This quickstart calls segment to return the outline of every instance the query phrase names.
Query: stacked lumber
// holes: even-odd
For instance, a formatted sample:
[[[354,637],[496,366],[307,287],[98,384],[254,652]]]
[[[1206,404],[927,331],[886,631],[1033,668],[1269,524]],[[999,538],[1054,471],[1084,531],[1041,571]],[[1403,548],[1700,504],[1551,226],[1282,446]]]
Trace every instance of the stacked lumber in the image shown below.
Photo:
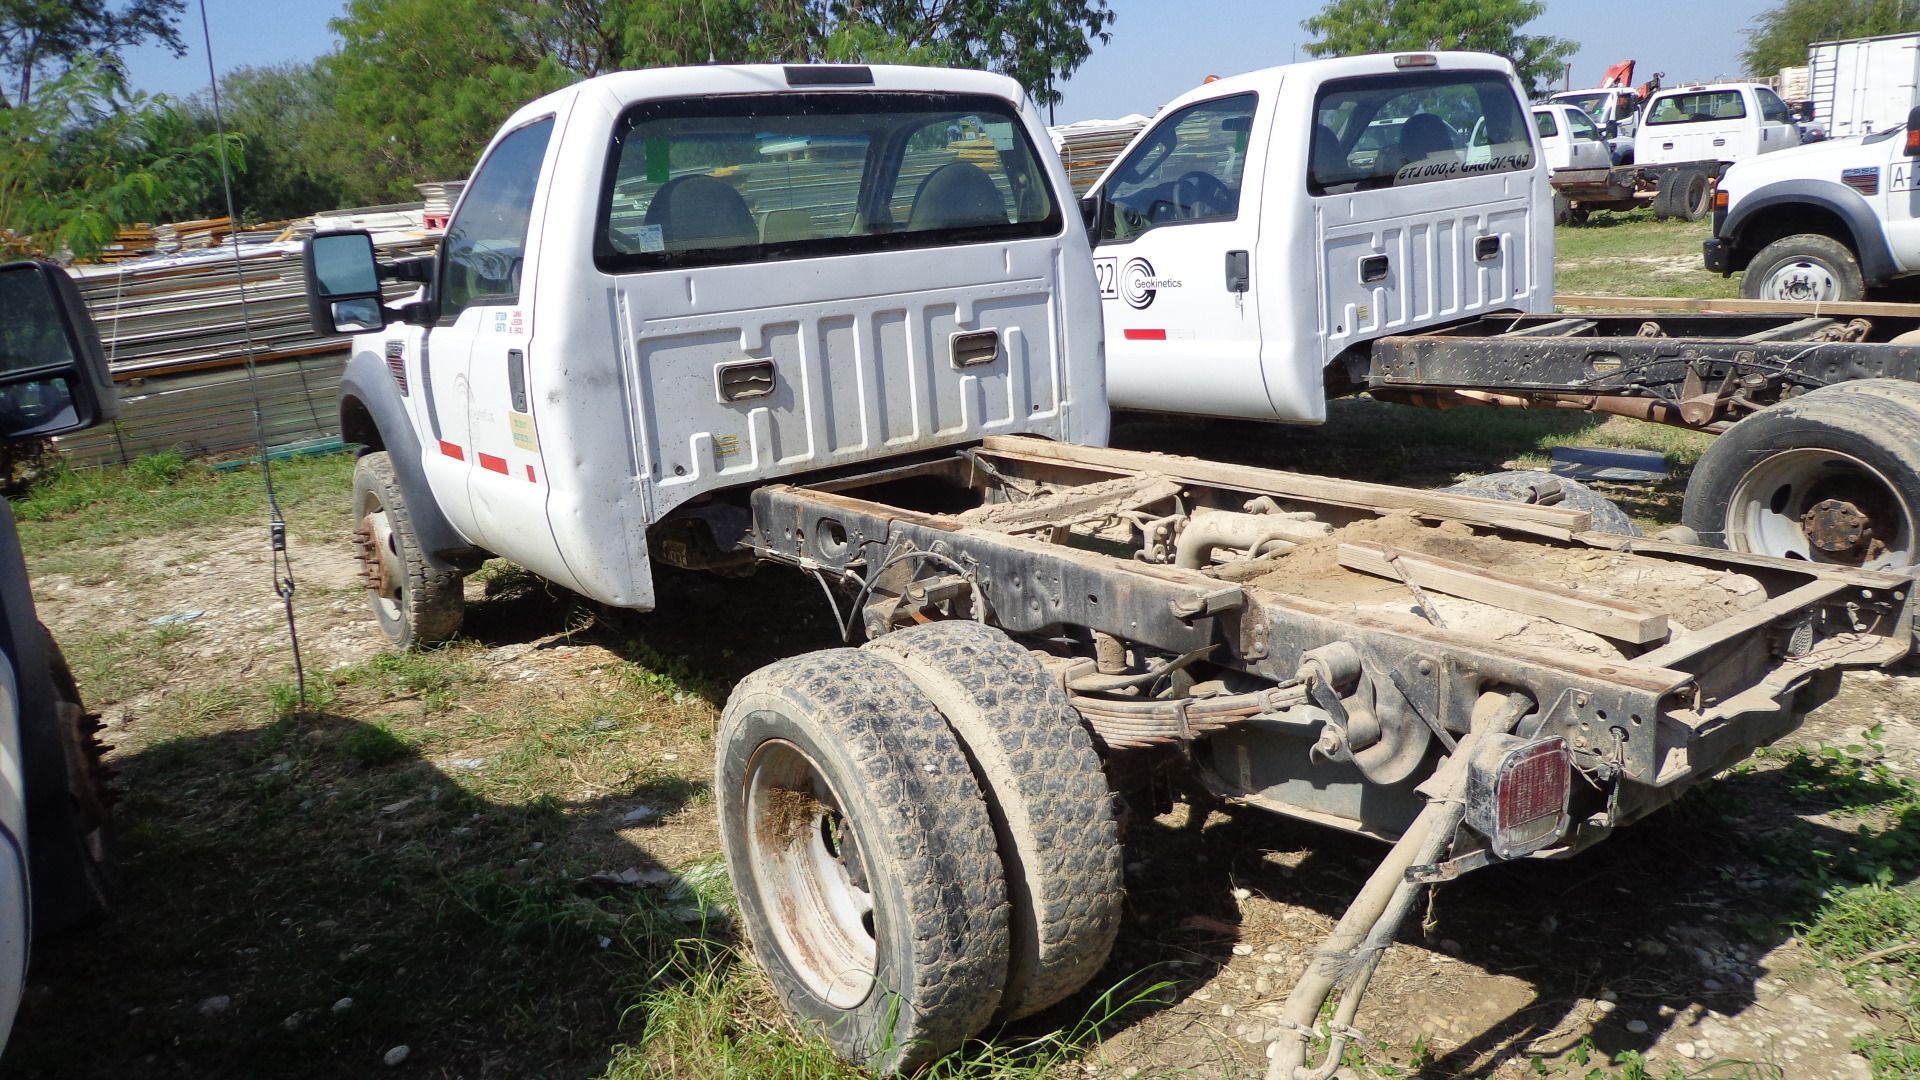
[[[121,461],[167,448],[207,454],[254,444],[253,396],[246,364],[250,342],[270,443],[338,434],[333,399],[349,338],[314,334],[307,314],[300,242],[278,237],[312,232],[312,222],[280,222],[252,230],[260,234],[273,230],[273,242],[238,244],[219,247],[71,269],[98,330],[124,407],[116,424],[56,440],[59,448],[75,466]],[[384,261],[432,252],[439,236],[420,228],[417,207],[410,227],[374,231],[377,256]],[[362,219],[409,221],[388,207]],[[393,282],[388,298],[402,297],[416,286]]]
[[[1148,122],[1148,118],[1135,114],[1116,120],[1091,120],[1049,128],[1049,134],[1067,169],[1069,180],[1076,195],[1085,193],[1133,138]]]

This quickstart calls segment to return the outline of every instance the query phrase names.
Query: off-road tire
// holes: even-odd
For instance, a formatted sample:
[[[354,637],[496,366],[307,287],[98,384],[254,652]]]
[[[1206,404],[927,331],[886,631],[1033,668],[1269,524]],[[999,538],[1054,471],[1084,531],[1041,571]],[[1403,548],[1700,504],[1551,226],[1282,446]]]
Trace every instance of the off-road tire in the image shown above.
[[[1617,504],[1585,484],[1537,470],[1516,470],[1487,474],[1447,487],[1443,491],[1517,502],[1530,501],[1533,485],[1550,480],[1557,481],[1563,493],[1562,499],[1553,505],[1589,513],[1591,531],[1627,536],[1642,536],[1641,531]]]
[[[1728,520],[1732,504],[1744,477],[1775,455],[1802,449],[1844,454],[1878,472],[1910,512],[1920,518],[1920,385],[1893,379],[1869,379],[1829,385],[1769,407],[1739,421],[1708,448],[1694,468],[1683,500],[1683,523],[1696,531],[1706,546],[1729,547]]]
[[[1572,200],[1567,196],[1555,192],[1552,198],[1553,221],[1556,226],[1564,226],[1572,223],[1573,207]]]
[[[353,525],[357,531],[371,506],[385,511],[403,575],[400,597],[389,605],[369,587],[369,602],[381,630],[395,646],[403,649],[424,647],[448,641],[459,631],[463,616],[463,575],[434,568],[425,559],[389,455],[382,450],[361,455],[354,470]]]
[[[1798,262],[1808,263],[1832,278],[1835,284],[1835,294],[1823,302],[1847,302],[1862,300],[1866,294],[1864,278],[1858,259],[1844,244],[1828,236],[1810,233],[1793,235],[1772,242],[1756,253],[1743,274],[1740,287],[1742,297],[1748,299],[1770,299],[1766,285],[1771,276],[1785,265]]]
[[[1068,704],[1063,689],[1028,652],[1003,633],[973,621],[953,619],[897,631],[868,643],[864,648],[895,663],[943,713],[970,758],[991,812],[1007,883],[1010,905],[1010,972],[999,1015],[1005,1020],[1029,1016],[1077,992],[1104,966],[1121,922],[1124,893],[1123,862],[1112,795],[1092,739]]]
[[[107,911],[117,869],[115,834],[112,826],[110,772],[104,761],[105,748],[98,736],[102,726],[97,715],[85,711],[76,681],[53,636],[42,627],[55,715],[39,721],[54,724],[65,770],[58,776],[35,777],[35,781],[64,787],[63,797],[43,798],[30,791],[29,847],[32,871],[33,931],[36,936],[59,932],[91,921]]]
[[[953,1050],[988,1024],[1000,1004],[1008,963],[1006,890],[988,809],[969,762],[940,712],[892,662],[872,653],[837,648],[780,661],[747,676],[731,694],[717,734],[716,791],[721,837],[741,916],[757,960],[792,1015],[818,1030],[842,1056],[878,1073],[908,1072]],[[821,832],[821,816],[784,839],[771,833],[764,819],[756,831],[748,796],[759,753],[792,755],[796,750],[810,760],[839,806],[840,829],[850,830],[873,902],[871,925],[875,956],[872,987],[859,1002],[839,1007],[808,986],[806,961],[789,956],[772,923],[796,910],[791,892],[756,877],[755,851],[809,843]]]

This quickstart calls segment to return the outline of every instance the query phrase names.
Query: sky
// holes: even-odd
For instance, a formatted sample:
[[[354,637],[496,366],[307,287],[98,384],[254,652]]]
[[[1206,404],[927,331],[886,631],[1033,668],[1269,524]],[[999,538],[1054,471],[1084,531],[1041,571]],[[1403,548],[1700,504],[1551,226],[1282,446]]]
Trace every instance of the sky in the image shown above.
[[[1110,43],[1099,47],[1062,88],[1064,99],[1054,110],[1058,123],[1147,112],[1213,74],[1224,76],[1295,60],[1305,37],[1298,23],[1321,7],[1321,0],[1108,0],[1118,16]],[[1546,13],[1526,30],[1575,40],[1581,46],[1573,61],[1573,85],[1593,86],[1611,63],[1630,58],[1637,59],[1636,82],[1662,70],[1669,84],[1737,73],[1739,53],[1751,18],[1779,0],[1547,0]],[[312,59],[338,44],[326,23],[345,5],[315,0],[205,0],[217,70]],[[153,46],[135,50],[126,57],[135,88],[185,97],[207,86],[207,65],[199,18],[201,0],[189,0],[181,29],[190,51],[180,60]]]

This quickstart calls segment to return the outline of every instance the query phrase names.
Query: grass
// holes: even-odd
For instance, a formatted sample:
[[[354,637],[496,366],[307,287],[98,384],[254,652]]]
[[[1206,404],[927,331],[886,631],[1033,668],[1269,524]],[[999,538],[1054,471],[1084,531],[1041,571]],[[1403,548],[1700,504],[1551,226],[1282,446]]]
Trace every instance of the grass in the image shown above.
[[[1737,298],[1738,278],[1725,278],[1704,270],[1701,245],[1711,234],[1710,222],[1655,221],[1649,208],[1626,212],[1598,211],[1585,224],[1556,227],[1555,289],[1557,293],[1635,296],[1670,296],[1700,298]]]

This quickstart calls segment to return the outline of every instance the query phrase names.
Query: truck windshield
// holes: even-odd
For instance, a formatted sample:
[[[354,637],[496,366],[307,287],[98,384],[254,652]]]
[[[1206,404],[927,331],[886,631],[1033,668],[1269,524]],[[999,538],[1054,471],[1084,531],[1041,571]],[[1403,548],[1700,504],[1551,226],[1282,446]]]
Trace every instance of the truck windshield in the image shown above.
[[[604,187],[595,246],[596,264],[605,272],[815,256],[1055,235],[1064,221],[1031,141],[1010,102],[973,95],[838,93],[731,96],[635,106],[616,125]]]
[[[1317,93],[1307,181],[1311,195],[1330,195],[1531,169],[1534,159],[1528,124],[1512,84],[1502,75],[1491,71],[1438,71],[1413,74],[1395,74],[1328,81]]]
[[[1610,92],[1595,92],[1593,93],[1563,94],[1554,95],[1550,100],[1554,102],[1573,106],[1593,117],[1599,117],[1604,113],[1610,96]]]

